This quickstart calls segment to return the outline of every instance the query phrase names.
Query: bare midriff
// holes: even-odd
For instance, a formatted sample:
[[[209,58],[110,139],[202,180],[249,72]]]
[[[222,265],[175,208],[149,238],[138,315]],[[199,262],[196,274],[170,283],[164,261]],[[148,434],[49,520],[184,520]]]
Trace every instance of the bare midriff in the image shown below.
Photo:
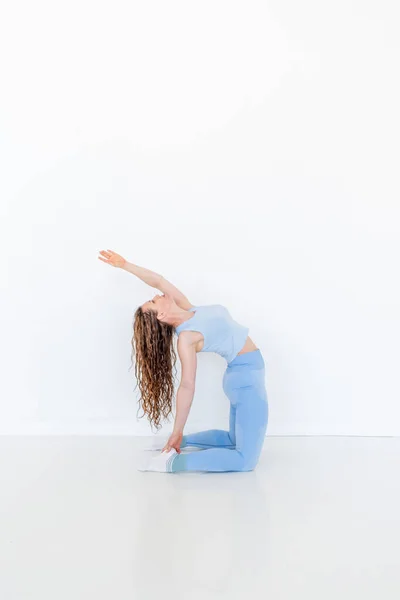
[[[247,337],[245,344],[239,352],[238,355],[253,351],[258,349],[258,348],[251,339],[250,337]],[[199,332],[192,332],[196,334],[198,338],[194,343],[196,351],[197,352],[201,352],[202,349],[204,345],[204,339],[203,335]]]
[[[251,339],[250,337],[247,337],[246,341],[244,345],[238,354],[238,355],[253,351],[258,349],[258,348]]]

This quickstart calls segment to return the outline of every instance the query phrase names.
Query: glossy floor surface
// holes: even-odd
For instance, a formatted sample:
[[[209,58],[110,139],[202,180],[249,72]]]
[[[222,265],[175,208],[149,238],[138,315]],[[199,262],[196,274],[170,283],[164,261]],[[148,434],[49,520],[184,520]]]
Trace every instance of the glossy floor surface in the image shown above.
[[[169,474],[136,471],[148,439],[127,437],[0,437],[0,597],[6,600],[141,600],[292,599],[339,600],[400,599],[400,438],[359,438],[321,437],[266,438],[260,463],[254,472],[213,474],[191,473]]]

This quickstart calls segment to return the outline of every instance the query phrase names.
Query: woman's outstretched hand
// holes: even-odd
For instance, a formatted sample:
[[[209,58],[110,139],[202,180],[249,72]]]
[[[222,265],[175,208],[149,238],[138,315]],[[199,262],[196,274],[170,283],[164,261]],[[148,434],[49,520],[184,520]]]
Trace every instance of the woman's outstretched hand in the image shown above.
[[[101,260],[106,263],[118,268],[122,268],[126,262],[126,261],[123,257],[109,249],[105,250],[102,250],[98,252],[104,257],[103,259],[100,255],[97,259]]]
[[[176,433],[173,432],[169,438],[167,443],[163,449],[162,452],[167,452],[171,450],[173,448],[178,452],[176,453],[181,453],[180,446],[182,442],[183,434],[178,432]]]

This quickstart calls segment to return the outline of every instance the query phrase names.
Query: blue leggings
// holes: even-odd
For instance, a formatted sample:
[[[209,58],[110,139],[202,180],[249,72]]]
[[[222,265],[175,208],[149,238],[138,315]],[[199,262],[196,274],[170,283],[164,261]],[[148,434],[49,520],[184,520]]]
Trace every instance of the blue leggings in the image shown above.
[[[261,353],[259,349],[237,356],[228,364],[223,377],[223,389],[230,402],[230,408],[229,431],[214,429],[195,433],[183,436],[181,447],[190,446],[196,446],[204,450],[176,455],[168,467],[168,472],[197,471],[208,472],[249,471],[253,470],[258,462],[266,433],[268,418],[268,403],[265,382],[265,364]]]

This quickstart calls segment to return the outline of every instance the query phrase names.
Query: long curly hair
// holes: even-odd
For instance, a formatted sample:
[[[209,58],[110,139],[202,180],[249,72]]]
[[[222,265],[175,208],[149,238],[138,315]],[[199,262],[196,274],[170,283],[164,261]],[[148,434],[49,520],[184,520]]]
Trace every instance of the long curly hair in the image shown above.
[[[142,407],[143,413],[140,418],[147,416],[152,428],[161,429],[161,420],[168,420],[172,412],[174,392],[174,384],[176,373],[176,354],[173,342],[174,326],[158,321],[156,312],[151,310],[145,312],[140,305],[136,310],[134,315],[131,360],[135,356],[135,374],[140,392],[138,413]]]

